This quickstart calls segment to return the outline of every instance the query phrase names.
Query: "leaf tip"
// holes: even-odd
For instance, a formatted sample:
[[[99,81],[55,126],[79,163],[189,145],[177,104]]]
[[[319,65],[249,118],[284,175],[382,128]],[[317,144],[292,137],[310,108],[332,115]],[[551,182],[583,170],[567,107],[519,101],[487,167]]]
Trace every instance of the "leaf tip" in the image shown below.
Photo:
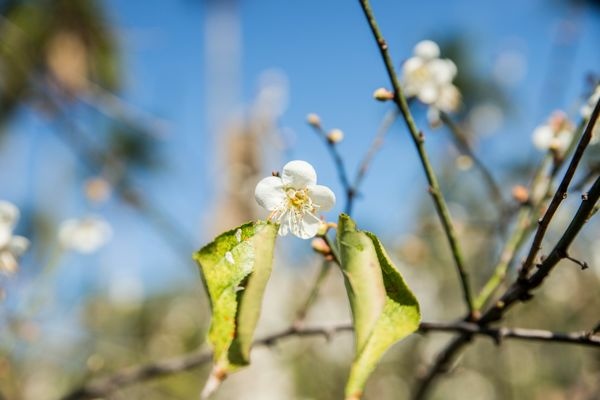
[[[338,232],[351,231],[355,231],[356,229],[356,225],[354,221],[352,220],[350,216],[344,213],[339,214],[338,227]]]

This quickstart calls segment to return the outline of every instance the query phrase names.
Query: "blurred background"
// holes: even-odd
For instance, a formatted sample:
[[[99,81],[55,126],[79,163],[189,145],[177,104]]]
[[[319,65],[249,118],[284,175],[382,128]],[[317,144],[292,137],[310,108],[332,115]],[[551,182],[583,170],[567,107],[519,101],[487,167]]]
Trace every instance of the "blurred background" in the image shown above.
[[[257,181],[295,158],[314,164],[320,183],[334,188],[339,205],[325,216],[333,222],[344,207],[344,191],[324,142],[306,123],[306,114],[318,113],[326,130],[343,129],[345,139],[336,145],[352,178],[381,122],[393,107],[373,100],[373,90],[390,85],[358,2],[305,0],[301,2],[222,0],[190,0],[127,2],[112,0],[0,0],[0,199],[15,204],[22,213],[14,231],[32,242],[15,273],[0,275],[0,399],[56,399],[84,381],[135,364],[182,354],[202,347],[211,316],[192,253],[222,231],[267,215],[255,205],[253,191]],[[599,1],[438,1],[411,4],[379,0],[372,4],[398,69],[420,39],[434,39],[459,68],[456,83],[462,94],[462,109],[452,116],[500,185],[503,200],[516,206],[510,195],[514,185],[529,185],[533,168],[545,156],[531,145],[531,132],[559,108],[575,122],[600,75],[600,5]],[[421,303],[425,321],[446,321],[461,317],[464,311],[448,248],[426,191],[425,179],[404,124],[398,120],[390,129],[362,184],[353,215],[360,227],[379,234]],[[506,341],[500,347],[483,338],[467,349],[459,365],[439,382],[433,399],[594,399],[600,392],[600,353],[573,346]],[[353,351],[352,335],[343,332],[327,343],[323,338],[293,339],[253,352],[253,365],[225,381],[215,399],[341,399]],[[491,274],[507,235],[495,228],[513,220],[500,218],[473,163],[459,153],[446,127],[428,128],[425,106],[411,104],[454,215],[474,284],[479,288]],[[591,266],[582,273],[576,264],[563,262],[532,301],[517,307],[507,316],[506,325],[565,331],[589,330],[600,318],[600,227],[592,222],[571,251]],[[257,337],[288,327],[319,273],[321,258],[310,250],[310,242],[288,237],[279,240],[273,277],[269,283]],[[406,399],[415,379],[450,336],[434,333],[425,336],[415,335],[391,349],[370,379],[365,396],[369,399]],[[202,368],[127,388],[111,399],[188,399],[197,397],[210,368]],[[307,318],[307,325],[350,320],[341,274],[333,268]],[[65,221],[92,219],[104,224],[88,251],[68,244],[58,232]],[[579,194],[573,194],[561,208],[546,246],[552,245],[578,205]],[[597,165],[598,144],[584,161],[579,181]]]

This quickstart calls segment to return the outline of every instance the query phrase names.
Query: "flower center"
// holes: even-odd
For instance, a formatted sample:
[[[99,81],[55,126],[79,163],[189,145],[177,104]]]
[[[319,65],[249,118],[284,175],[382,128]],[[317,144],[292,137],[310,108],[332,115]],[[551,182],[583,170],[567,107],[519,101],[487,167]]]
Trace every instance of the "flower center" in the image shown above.
[[[287,199],[289,207],[297,210],[298,211],[303,211],[312,210],[313,207],[312,202],[308,194],[308,189],[300,189],[298,190],[290,188],[286,190]]]

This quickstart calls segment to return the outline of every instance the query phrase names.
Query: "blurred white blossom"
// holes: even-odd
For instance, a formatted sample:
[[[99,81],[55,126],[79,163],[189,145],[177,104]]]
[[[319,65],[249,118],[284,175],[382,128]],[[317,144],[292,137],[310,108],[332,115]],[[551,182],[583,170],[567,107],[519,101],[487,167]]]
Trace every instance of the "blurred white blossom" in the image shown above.
[[[29,240],[25,237],[13,235],[13,231],[20,215],[18,208],[12,203],[5,201],[0,201],[0,272],[11,274],[15,272],[18,268],[18,262],[21,255],[26,251],[30,244]]]
[[[586,103],[581,107],[580,112],[582,116],[582,117],[587,119],[591,117],[592,112],[596,104],[600,99],[600,85],[598,85],[595,90]]]
[[[580,112],[583,118],[588,119],[590,118],[593,110],[595,106],[600,99],[600,85],[598,85],[595,90],[586,103],[581,109]],[[596,122],[592,134],[592,138],[591,143],[597,143],[600,139],[600,123]]]
[[[258,204],[271,212],[269,219],[280,224],[279,234],[285,236],[290,232],[299,238],[306,239],[314,237],[317,233],[322,221],[316,215],[318,211],[327,211],[335,205],[335,195],[328,187],[316,184],[317,176],[313,166],[304,161],[296,160],[288,163],[284,166],[281,176],[273,176],[262,179],[255,188],[255,196]]]
[[[532,137],[534,146],[540,150],[546,151],[550,150],[562,153],[567,149],[573,138],[575,128],[564,113],[560,111],[556,111],[551,116],[546,123],[535,128]]]
[[[88,254],[96,251],[108,242],[112,236],[112,229],[109,223],[101,217],[93,216],[88,216],[80,219],[69,219],[62,222],[59,228],[59,240],[61,244],[65,249],[72,250],[82,253]]]
[[[413,56],[404,62],[402,69],[402,85],[407,97],[415,97],[423,103],[429,105],[428,118],[432,124],[439,122],[439,111],[450,112],[457,111],[460,105],[461,97],[459,90],[452,82],[457,74],[457,68],[453,61],[439,58],[440,54],[439,46],[434,42],[427,39],[418,43],[415,47]]]

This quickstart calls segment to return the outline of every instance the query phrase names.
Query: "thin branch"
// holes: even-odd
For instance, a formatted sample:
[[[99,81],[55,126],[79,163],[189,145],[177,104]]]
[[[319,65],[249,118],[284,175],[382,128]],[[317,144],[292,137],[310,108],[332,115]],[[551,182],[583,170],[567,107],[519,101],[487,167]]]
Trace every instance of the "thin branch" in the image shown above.
[[[600,333],[600,320],[588,333],[588,337],[590,337],[599,333]]]
[[[321,265],[319,269],[319,272],[314,282],[311,287],[310,291],[307,297],[300,307],[296,312],[296,317],[293,324],[294,326],[298,327],[302,325],[307,314],[309,310],[316,300],[317,300],[320,289],[329,273],[331,269],[331,261],[323,260]]]
[[[490,171],[480,158],[476,155],[469,142],[467,136],[462,130],[450,117],[447,113],[441,111],[440,116],[441,121],[446,125],[451,133],[455,143],[460,152],[470,157],[473,161],[476,167],[480,172],[487,187],[490,199],[495,203],[500,215],[501,223],[504,224],[504,218],[508,210],[507,206],[504,202],[502,191]]]
[[[535,170],[529,192],[534,193],[543,193],[541,197],[529,199],[535,204],[527,204],[521,205],[515,226],[511,235],[504,245],[499,261],[495,267],[493,274],[484,285],[475,299],[475,309],[480,310],[490,299],[505,280],[509,268],[514,262],[516,254],[526,242],[535,227],[532,219],[543,212],[546,207],[546,201],[551,195],[552,183],[569,155],[574,152],[588,122],[584,118],[578,125],[572,142],[563,156],[557,159],[550,150]],[[549,173],[546,172],[550,163],[554,163]],[[589,176],[587,180],[594,177]]]
[[[479,322],[482,325],[501,319],[510,306],[519,301],[525,301],[531,298],[530,291],[540,286],[555,266],[568,255],[568,249],[573,241],[587,221],[600,197],[600,177],[599,175],[588,193],[582,196],[582,201],[576,213],[571,222],[556,245],[550,253],[541,263],[537,265],[537,270],[530,278],[520,278],[508,288],[504,295],[488,310],[484,313]]]
[[[370,147],[359,165],[353,184],[354,194],[356,195],[361,184],[375,156],[382,146],[386,135],[393,124],[396,120],[398,113],[396,110],[391,110],[385,115],[373,140]]]
[[[505,280],[509,268],[514,262],[516,254],[526,242],[534,227],[533,220],[534,216],[539,214],[545,203],[545,199],[551,187],[552,176],[547,176],[546,172],[548,165],[553,159],[552,155],[548,154],[537,167],[532,180],[529,191],[531,193],[543,192],[545,194],[539,198],[530,199],[528,203],[521,205],[517,216],[517,220],[515,224],[512,232],[506,241],[492,275],[484,285],[475,299],[475,306],[476,310],[480,310],[485,306]],[[533,201],[536,204],[529,204]]]
[[[520,278],[526,278],[535,261],[537,255],[542,246],[542,242],[546,232],[553,217],[558,208],[567,195],[569,186],[585,150],[591,140],[594,127],[600,114],[600,99],[596,104],[589,120],[565,174],[544,215],[541,219],[529,252],[520,272]]]
[[[492,322],[500,320],[509,307],[518,301],[525,301],[531,298],[530,291],[540,286],[545,278],[561,259],[565,258],[568,253],[568,248],[583,226],[588,220],[600,195],[600,177],[598,177],[594,185],[586,195],[582,196],[582,202],[569,226],[551,253],[538,267],[537,272],[528,279],[519,279],[509,287],[501,298],[489,309],[485,312],[477,322],[482,328]],[[414,399],[423,399],[432,387],[434,381],[439,375],[447,370],[462,349],[471,339],[472,333],[463,333],[448,344],[444,350],[438,355],[435,362],[418,384]],[[588,331],[588,337],[592,335]]]
[[[471,341],[472,335],[470,334],[463,334],[452,339],[452,341],[446,346],[444,350],[439,353],[431,367],[424,376],[419,379],[414,393],[412,397],[415,400],[420,400],[425,399],[428,393],[433,387],[433,382],[439,375],[448,371],[462,348]]]
[[[424,146],[424,135],[416,126],[396,74],[386,41],[380,31],[368,0],[360,0],[361,6],[376,41],[394,91],[394,101],[403,117],[417,151],[429,185],[429,191],[433,199],[435,207],[451,249],[452,254],[462,288],[464,300],[471,316],[474,310],[471,291],[466,270],[465,270],[462,252],[458,243],[457,235],[447,206]]]
[[[348,215],[351,202],[351,198],[353,197],[352,188],[343,160],[339,152],[335,142],[329,139],[327,134],[320,124],[311,124],[316,133],[324,140],[331,157],[334,161],[340,182],[346,194],[347,199],[346,200],[345,211]]]
[[[61,398],[65,400],[75,400],[88,399],[107,396],[111,393],[131,385],[145,381],[171,375],[196,368],[211,361],[213,354],[209,351],[196,351],[182,356],[131,367],[102,378],[98,378],[87,383]],[[419,329],[419,333],[440,332],[459,332],[488,337],[498,342],[503,339],[514,339],[555,343],[562,343],[595,347],[600,347],[600,337],[592,336],[585,332],[559,333],[543,330],[512,328],[500,328],[496,329],[482,327],[475,323],[464,322],[460,321],[452,323],[434,322],[421,322]],[[333,335],[343,332],[349,332],[353,330],[351,323],[341,323],[336,325],[298,328],[293,326],[284,330],[255,341],[253,347],[273,346],[283,339],[321,336],[329,340]]]

